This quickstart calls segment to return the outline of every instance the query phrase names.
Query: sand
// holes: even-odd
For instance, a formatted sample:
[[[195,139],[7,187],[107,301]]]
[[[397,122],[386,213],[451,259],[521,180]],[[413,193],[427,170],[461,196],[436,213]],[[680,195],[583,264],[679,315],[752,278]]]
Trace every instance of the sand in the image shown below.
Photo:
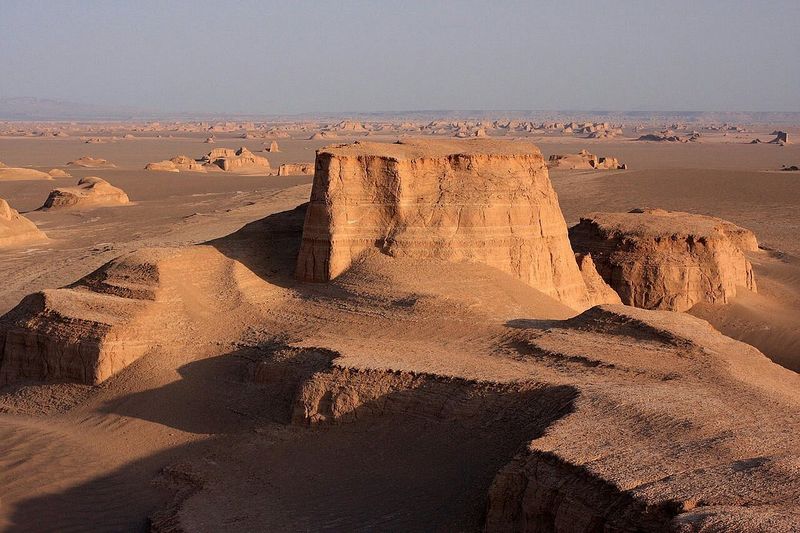
[[[180,154],[207,153],[206,132],[174,138],[148,138],[91,145],[91,155],[114,162],[116,169],[69,168],[69,180],[0,182],[0,195],[39,226],[51,240],[0,254],[0,312],[7,312],[27,293],[70,284],[121,254],[149,246],[182,246],[210,242],[197,252],[202,261],[223,257],[242,263],[271,288],[266,292],[247,284],[209,288],[210,281],[187,279],[176,288],[191,305],[197,325],[191,347],[169,350],[170,331],[162,347],[99,386],[15,384],[0,389],[0,487],[4,488],[0,524],[12,530],[125,530],[145,528],[152,517],[161,526],[177,517],[185,530],[410,529],[477,530],[483,518],[487,491],[494,477],[532,437],[554,421],[539,417],[541,426],[528,427],[493,411],[468,420],[399,413],[330,425],[288,424],[292,408],[275,384],[252,368],[277,353],[321,362],[324,370],[334,355],[317,347],[324,346],[346,354],[342,367],[399,369],[502,383],[562,371],[502,350],[483,356],[509,335],[506,323],[533,329],[575,313],[491,269],[427,266],[371,256],[331,284],[298,291],[291,283],[293,225],[303,220],[287,211],[308,200],[312,177],[145,172],[144,165]],[[632,170],[608,172],[554,172],[550,174],[568,225],[590,211],[624,211],[649,205],[721,217],[754,231],[765,250],[748,254],[758,281],[758,294],[742,291],[726,306],[696,306],[689,313],[705,318],[724,333],[751,343],[781,365],[800,371],[800,222],[795,215],[800,196],[795,174],[768,171],[800,159],[800,147],[717,143],[644,143],[566,138],[535,140],[544,156],[588,150],[618,157]],[[98,208],[79,213],[36,212],[53,186],[67,186],[88,175],[98,175],[126,191],[136,205]],[[0,138],[0,160],[9,165],[47,171],[88,153],[79,138]],[[333,141],[309,141],[309,132],[280,140],[281,152],[268,154],[271,165],[313,160],[314,150]],[[566,363],[588,382],[615,378],[602,359],[595,375],[576,359]],[[235,332],[219,321],[220,311],[231,319],[258,312],[262,323]],[[240,139],[215,132],[216,146],[245,146],[259,155],[264,139]],[[540,393],[544,405],[572,405],[576,400],[552,389]]]

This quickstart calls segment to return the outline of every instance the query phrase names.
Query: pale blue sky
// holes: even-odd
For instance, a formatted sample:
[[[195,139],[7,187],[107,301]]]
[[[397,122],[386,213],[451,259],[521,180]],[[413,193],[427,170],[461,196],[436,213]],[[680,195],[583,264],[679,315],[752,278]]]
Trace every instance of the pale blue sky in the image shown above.
[[[282,113],[447,109],[800,111],[800,0],[586,1],[318,1],[62,1],[0,0],[0,97],[32,96],[106,105],[125,105],[165,112]]]

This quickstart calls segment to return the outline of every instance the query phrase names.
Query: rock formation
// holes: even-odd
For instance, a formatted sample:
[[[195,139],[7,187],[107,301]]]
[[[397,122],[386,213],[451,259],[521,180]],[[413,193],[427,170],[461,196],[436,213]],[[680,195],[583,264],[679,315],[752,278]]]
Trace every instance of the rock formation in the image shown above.
[[[88,168],[99,168],[103,167],[108,168],[112,168],[116,166],[107,160],[100,158],[96,158],[85,156],[72,161],[67,163],[68,166],[78,166]]]
[[[605,170],[614,169],[627,169],[627,166],[619,163],[617,159],[613,157],[598,157],[584,149],[576,154],[568,154],[564,155],[554,154],[549,157],[548,163],[548,167],[569,170],[580,170],[601,169]]]
[[[641,308],[686,311],[699,302],[726,303],[736,295],[738,288],[757,291],[752,266],[743,253],[758,250],[758,245],[752,232],[723,220],[707,216],[653,209],[638,209],[627,213],[592,213],[581,218],[580,222],[569,230],[570,240],[575,251],[582,254],[590,254],[600,275],[620,296],[623,303]]]
[[[640,136],[637,140],[640,141],[668,142],[686,142],[684,139],[677,135],[672,134],[667,132],[663,132],[660,134],[648,134]]]
[[[280,152],[280,150],[277,141],[273,140],[270,144],[266,151],[270,153],[276,153]]]
[[[208,167],[212,167],[231,172],[269,174],[271,170],[268,159],[254,154],[245,147],[242,147],[237,150],[222,148],[217,148],[208,153],[202,160],[203,164]]]
[[[125,192],[118,188],[113,186],[106,181],[98,177],[86,177],[79,180],[77,186],[58,188],[51,192],[41,209],[45,210],[63,208],[86,208],[129,204],[129,199]]]
[[[778,131],[773,132],[776,136],[775,138],[769,141],[769,144],[777,144],[782,146],[788,144],[789,144],[788,136],[788,132]]]
[[[338,139],[338,136],[334,133],[326,131],[321,131],[323,132],[318,132],[309,137],[309,140],[333,140]]]
[[[617,304],[623,303],[616,291],[610,287],[599,274],[590,254],[575,253],[575,257],[589,294],[590,305],[596,305],[608,303]]]
[[[296,274],[300,280],[324,282],[333,279],[344,271],[366,251],[377,249],[390,256],[486,263],[512,275],[542,292],[578,310],[590,305],[590,298],[567,238],[565,222],[539,149],[530,143],[474,139],[467,141],[411,141],[392,144],[356,143],[328,147],[318,151],[311,199],[306,218]]]
[[[0,167],[0,181],[16,181],[39,180],[49,180],[54,178],[50,174],[40,171],[28,168],[9,167],[5,166]]]
[[[288,163],[279,165],[278,176],[299,175],[313,175],[315,170],[314,163]]]
[[[203,164],[185,155],[180,155],[167,160],[147,164],[144,170],[157,171],[175,172],[188,171],[194,171],[205,172],[206,168]]]
[[[72,175],[65,171],[61,169],[52,169],[47,173],[53,178],[70,178],[73,176]]]
[[[12,208],[9,205],[4,199],[0,199],[0,247],[15,246],[17,245],[46,240],[46,236],[35,224]]]

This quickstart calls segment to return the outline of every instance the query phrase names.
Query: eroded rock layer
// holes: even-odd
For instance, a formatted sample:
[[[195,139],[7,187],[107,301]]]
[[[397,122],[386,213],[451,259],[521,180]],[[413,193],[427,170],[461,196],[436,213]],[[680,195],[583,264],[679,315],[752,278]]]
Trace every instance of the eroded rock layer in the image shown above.
[[[577,308],[585,308],[590,301],[566,234],[566,226],[541,153],[534,145],[522,142],[480,140],[458,141],[425,141],[411,140],[393,144],[355,143],[328,147],[318,151],[315,178],[297,265],[297,278],[307,281],[327,281],[341,274],[366,251],[377,248],[387,255],[485,263],[511,274],[548,295]]]
[[[756,291],[756,284],[752,268],[744,253],[758,250],[758,245],[752,232],[729,222],[714,217],[653,209],[636,209],[629,213],[592,213],[582,217],[580,222],[569,230],[570,240],[575,251],[582,254],[590,254],[600,275],[620,296],[623,303],[643,308],[686,311],[698,302],[727,303],[741,289]]]
[[[144,249],[121,256],[71,286],[59,289],[50,289],[29,295],[16,307],[0,319],[0,384],[23,380],[52,381],[72,381],[90,384],[102,382],[156,347],[185,344],[188,331],[195,339],[203,336],[193,329],[197,323],[223,313],[247,309],[246,287],[254,275],[240,264],[227,258],[210,246],[197,246],[187,249],[165,248]],[[206,325],[203,330],[213,336],[214,326]],[[186,281],[187,272],[191,272],[191,281]],[[205,297],[208,292],[216,296]]]

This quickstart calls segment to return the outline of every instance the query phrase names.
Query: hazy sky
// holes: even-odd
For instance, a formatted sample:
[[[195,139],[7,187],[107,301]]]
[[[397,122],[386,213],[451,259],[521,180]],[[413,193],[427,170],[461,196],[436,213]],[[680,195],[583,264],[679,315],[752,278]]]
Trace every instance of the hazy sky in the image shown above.
[[[280,113],[447,109],[800,111],[800,0],[580,1],[331,1],[62,1],[0,0],[0,97],[30,96],[109,105],[126,105],[158,111]]]

